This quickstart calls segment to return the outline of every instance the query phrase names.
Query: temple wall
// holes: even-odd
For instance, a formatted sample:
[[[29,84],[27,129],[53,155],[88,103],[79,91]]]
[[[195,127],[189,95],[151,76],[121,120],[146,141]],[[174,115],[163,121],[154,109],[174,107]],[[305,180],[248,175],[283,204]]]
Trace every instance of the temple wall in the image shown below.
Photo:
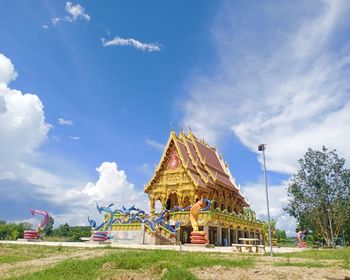
[[[141,245],[145,244],[150,245],[155,245],[156,243],[156,239],[145,232],[144,225],[145,224],[140,224],[140,229],[136,230],[112,230],[111,233],[111,237],[112,235],[111,241],[112,243],[121,244],[134,244]]]

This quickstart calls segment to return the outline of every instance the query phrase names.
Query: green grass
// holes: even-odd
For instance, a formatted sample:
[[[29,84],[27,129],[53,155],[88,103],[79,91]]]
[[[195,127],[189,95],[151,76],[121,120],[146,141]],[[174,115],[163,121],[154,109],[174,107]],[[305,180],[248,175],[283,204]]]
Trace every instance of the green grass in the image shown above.
[[[30,260],[31,258],[26,256],[14,255],[9,255],[3,256],[5,255],[0,255],[0,264],[7,263],[14,263],[20,261]]]
[[[188,269],[199,267],[208,267],[216,265],[227,267],[241,267],[246,268],[254,265],[256,261],[252,258],[243,258],[235,259],[223,258],[222,255],[213,254],[189,253],[183,253],[171,251],[152,251],[126,250],[128,251],[112,252],[107,256],[81,260],[67,260],[53,267],[48,268],[44,270],[27,275],[23,275],[18,278],[13,279],[80,279],[108,279],[115,274],[136,271],[140,273],[150,273],[156,277],[163,275],[161,279],[198,279]]]
[[[338,262],[339,266],[345,269],[350,269],[350,248],[347,248],[343,249],[313,249],[300,252],[286,253],[275,254],[275,256],[279,257],[296,258],[302,258],[311,259],[315,261],[326,260],[334,260]]]
[[[283,253],[274,254],[274,256],[288,257],[299,258],[309,258],[317,260],[323,259],[326,260],[340,260],[349,259],[350,257],[350,248],[346,248],[344,249],[316,249],[306,250],[301,252]]]
[[[53,255],[64,254],[68,252],[73,252],[78,250],[73,248],[58,246],[47,246],[27,245],[5,244],[0,243],[0,263],[14,263],[20,261],[28,260],[46,257]]]
[[[98,257],[93,257],[86,259],[71,258],[36,272],[29,273],[8,279],[62,279],[66,280],[75,279],[83,280],[96,279],[118,279],[118,274],[121,275],[121,279],[132,279],[133,276],[129,276],[124,274],[137,273],[139,277],[165,280],[174,279],[197,279],[191,269],[200,268],[209,268],[213,266],[248,268],[253,266],[260,258],[259,256],[245,255],[227,255],[215,253],[189,253],[172,251],[154,250],[131,250],[111,248],[85,249],[61,247],[54,247],[31,245],[0,245],[0,263],[12,263],[25,260],[75,252],[80,251],[86,251],[91,252],[91,257],[96,252],[100,252],[105,249],[105,255]],[[309,250],[301,252],[278,254],[274,256],[286,258],[276,263],[267,263],[267,265],[282,266],[322,268],[326,267],[335,266],[350,269],[350,248],[344,250],[340,249],[334,250]],[[290,258],[300,258],[300,261],[291,261]]]

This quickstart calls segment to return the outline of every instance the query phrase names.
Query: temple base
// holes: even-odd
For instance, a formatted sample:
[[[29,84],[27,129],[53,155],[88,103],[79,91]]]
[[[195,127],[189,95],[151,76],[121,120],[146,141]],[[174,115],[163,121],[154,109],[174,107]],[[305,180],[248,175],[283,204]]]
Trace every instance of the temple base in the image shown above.
[[[191,243],[192,244],[202,244],[204,245],[208,243],[207,234],[205,231],[192,231],[190,235]]]
[[[41,242],[44,240],[40,239],[17,239],[17,241],[26,242]]]

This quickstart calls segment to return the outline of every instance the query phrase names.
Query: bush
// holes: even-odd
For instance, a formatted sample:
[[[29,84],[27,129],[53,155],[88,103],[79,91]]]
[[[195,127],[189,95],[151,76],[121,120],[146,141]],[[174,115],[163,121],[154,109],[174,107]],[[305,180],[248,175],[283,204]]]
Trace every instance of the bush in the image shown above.
[[[24,230],[31,228],[31,225],[28,223],[18,223],[20,224],[10,223],[8,224],[4,221],[0,221],[0,240],[16,240],[19,238],[23,238],[24,232]]]

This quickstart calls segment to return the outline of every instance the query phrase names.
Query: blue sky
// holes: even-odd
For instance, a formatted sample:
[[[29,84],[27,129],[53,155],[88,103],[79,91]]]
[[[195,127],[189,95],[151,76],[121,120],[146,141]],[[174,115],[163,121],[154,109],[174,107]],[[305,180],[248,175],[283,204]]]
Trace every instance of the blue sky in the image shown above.
[[[345,1],[305,1],[297,5],[284,1],[179,1],[168,3],[161,1],[23,1],[0,1],[0,126],[2,133],[0,140],[0,190],[5,194],[0,197],[0,219],[19,221],[29,219],[28,207],[48,209],[59,223],[86,224],[86,216],[98,216],[93,204],[114,202],[118,205],[136,203],[146,208],[147,197],[142,194],[143,185],[147,183],[159,159],[172,127],[176,130],[192,128],[199,137],[203,137],[212,145],[216,144],[258,216],[266,217],[261,160],[256,148],[259,143],[266,143],[273,216],[279,220],[279,226],[292,233],[295,223],[281,210],[287,201],[285,189],[288,179],[298,167],[297,161],[309,147],[318,148],[324,145],[336,149],[349,161],[350,153],[347,148],[350,110],[348,78],[349,70],[349,20],[345,17],[350,5]]]

